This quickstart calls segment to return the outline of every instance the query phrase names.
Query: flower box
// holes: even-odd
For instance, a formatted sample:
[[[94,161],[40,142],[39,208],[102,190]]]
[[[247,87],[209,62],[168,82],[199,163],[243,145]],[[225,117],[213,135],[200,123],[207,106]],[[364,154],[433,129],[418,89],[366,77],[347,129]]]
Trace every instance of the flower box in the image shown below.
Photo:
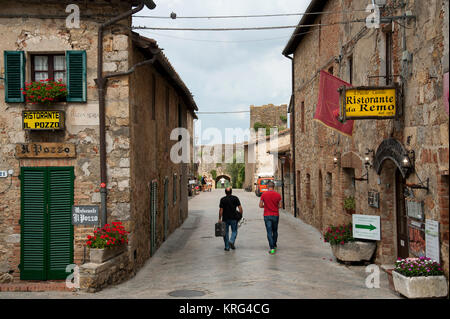
[[[332,251],[334,255],[338,260],[346,262],[370,261],[375,251],[376,247],[376,242],[356,241],[351,242],[347,242],[343,244],[331,244]]]
[[[446,277],[442,275],[438,276],[424,276],[408,277],[403,275],[399,273],[394,270],[392,272],[395,290],[402,295],[408,298],[425,298],[442,297],[446,297],[448,293],[448,287]]]
[[[109,247],[100,249],[101,248],[90,248],[90,262],[93,263],[99,264],[104,262],[115,257],[125,251],[127,247],[128,246],[124,244],[122,245]]]

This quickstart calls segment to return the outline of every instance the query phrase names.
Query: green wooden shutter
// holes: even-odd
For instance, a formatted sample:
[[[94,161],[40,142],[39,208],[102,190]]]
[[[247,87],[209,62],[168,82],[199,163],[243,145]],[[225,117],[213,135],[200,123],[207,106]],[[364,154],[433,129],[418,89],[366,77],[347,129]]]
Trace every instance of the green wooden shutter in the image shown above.
[[[68,91],[67,100],[69,102],[86,102],[87,91],[86,68],[86,51],[67,51],[66,54],[67,80],[67,87]]]
[[[48,169],[48,245],[47,249],[48,255],[48,279],[65,279],[69,273],[66,273],[66,266],[73,263],[73,237],[72,214],[71,210],[74,200],[74,172],[73,167],[52,167]]]
[[[21,90],[25,88],[25,55],[23,51],[5,51],[4,54],[5,81],[5,101],[10,103],[17,102],[24,102],[25,100],[24,96]]]
[[[27,168],[21,167],[21,257],[20,276],[21,280],[46,280],[46,260],[45,256],[46,238],[46,207],[47,203],[46,198],[46,168]]]

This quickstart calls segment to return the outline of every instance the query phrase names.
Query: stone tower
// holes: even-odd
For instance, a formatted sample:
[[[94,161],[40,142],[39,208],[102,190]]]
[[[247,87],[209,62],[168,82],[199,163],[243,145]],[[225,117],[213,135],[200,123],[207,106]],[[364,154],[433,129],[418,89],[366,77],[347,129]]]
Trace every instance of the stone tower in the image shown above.
[[[258,122],[262,124],[268,125],[272,127],[277,127],[281,130],[287,128],[287,105],[283,104],[278,106],[271,104],[259,106],[250,105],[250,128],[254,128],[254,124]]]

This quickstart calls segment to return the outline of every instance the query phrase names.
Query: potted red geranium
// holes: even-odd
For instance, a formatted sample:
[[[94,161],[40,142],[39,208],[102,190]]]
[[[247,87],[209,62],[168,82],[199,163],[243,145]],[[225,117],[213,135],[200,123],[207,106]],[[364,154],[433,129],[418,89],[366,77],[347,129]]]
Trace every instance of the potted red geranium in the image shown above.
[[[25,89],[22,89],[22,93],[25,97],[26,103],[39,104],[43,104],[48,106],[56,102],[61,101],[67,96],[67,88],[66,84],[61,81],[63,80],[55,81],[51,80],[53,79],[42,80],[33,82],[25,83]]]
[[[355,239],[352,234],[352,223],[346,225],[332,226],[328,227],[326,232],[323,234],[324,238],[324,242],[330,243],[334,256],[339,260],[345,262],[369,261],[371,259],[376,248],[376,242],[372,241],[364,241],[359,239]]]
[[[95,230],[93,235],[88,235],[87,237],[86,246],[90,248],[90,262],[97,263],[101,263],[118,255],[124,251],[127,247],[128,239],[127,235],[130,234],[124,228],[121,222],[112,222],[112,224],[106,224],[102,228],[98,228]]]

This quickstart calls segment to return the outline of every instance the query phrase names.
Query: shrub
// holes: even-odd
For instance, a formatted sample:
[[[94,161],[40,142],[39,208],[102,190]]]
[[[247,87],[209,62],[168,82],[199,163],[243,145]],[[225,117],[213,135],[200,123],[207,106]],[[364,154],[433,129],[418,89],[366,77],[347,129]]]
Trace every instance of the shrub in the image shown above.
[[[87,237],[86,246],[93,248],[102,248],[118,246],[128,243],[127,235],[130,232],[125,231],[124,227],[123,227],[121,222],[112,222],[112,225],[106,224],[102,229],[98,228],[94,232],[94,236],[88,235]]]
[[[346,244],[344,243],[355,241],[355,240],[352,235],[352,225],[351,223],[347,225],[333,226],[328,227],[327,231],[323,234],[324,238],[324,242],[328,242],[331,244]]]
[[[438,276],[443,275],[443,270],[440,264],[433,260],[427,257],[420,257],[418,258],[411,258],[401,259],[399,258],[396,262],[394,270],[399,273],[407,277],[430,276]]]

